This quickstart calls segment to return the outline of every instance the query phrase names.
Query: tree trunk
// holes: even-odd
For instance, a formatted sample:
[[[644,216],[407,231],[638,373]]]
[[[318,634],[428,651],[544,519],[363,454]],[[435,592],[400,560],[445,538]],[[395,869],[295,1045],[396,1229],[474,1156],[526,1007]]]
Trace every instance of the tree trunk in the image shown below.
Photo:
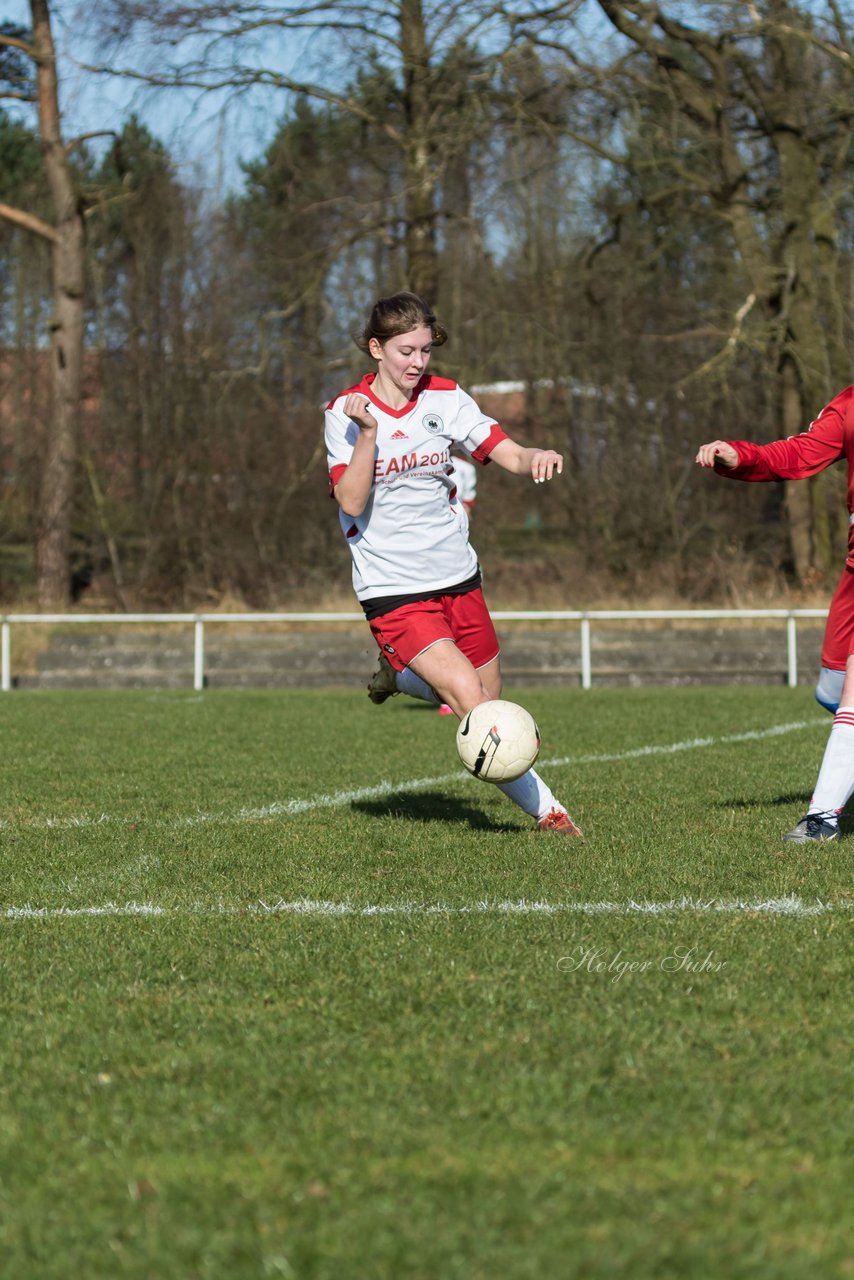
[[[788,519],[790,545],[796,577],[800,583],[808,583],[812,577],[813,552],[811,491],[809,483],[798,482],[786,484],[785,506]],[[783,422],[783,435],[797,434],[805,428],[802,399],[797,372],[791,359],[785,361],[781,373],[781,402]]]
[[[404,148],[405,207],[405,240],[408,288],[435,303],[438,280],[438,266],[436,242],[436,176],[431,141],[431,109],[429,85],[430,66],[423,10],[421,0],[400,0],[400,26],[404,81],[404,109],[406,121]]]
[[[727,219],[752,292],[760,299],[778,369],[778,395],[784,436],[802,432],[835,391],[834,380],[844,360],[844,318],[834,297],[838,292],[839,251],[834,223],[844,195],[838,158],[829,177],[821,169],[810,125],[814,88],[804,31],[797,28],[798,10],[786,0],[768,0],[762,53],[769,67],[764,78],[738,79],[723,52],[723,44],[701,29],[681,25],[659,5],[599,0],[600,6],[615,27],[655,59],[676,94],[683,112],[713,140],[718,162],[717,194],[720,208]],[[798,580],[806,585],[824,577],[837,559],[829,513],[830,476],[822,475],[806,484],[788,485],[786,499],[793,564]],[[779,234],[771,237],[764,233],[765,212],[751,196],[749,174],[732,125],[733,116],[743,131],[740,109],[753,116],[776,158],[779,171]],[[842,133],[846,144],[837,148],[837,156],[849,154],[850,125]],[[673,56],[680,43],[692,56]],[[656,25],[666,34],[666,40],[654,35]]]
[[[835,275],[837,255],[833,236],[828,236],[827,206],[830,202],[808,129],[810,84],[804,42],[790,34],[785,23],[792,17],[788,3],[771,3],[770,14],[782,24],[768,38],[773,87],[769,95],[771,136],[779,164],[782,225],[777,266],[780,281],[775,295],[779,300],[778,333],[781,346],[781,394],[784,436],[803,432],[834,392],[832,368],[837,321],[831,299],[837,288],[827,289],[828,275]],[[789,516],[792,554],[798,580],[806,586],[824,579],[837,562],[829,514],[828,497],[832,477],[823,473],[806,483],[788,486],[786,505]]]
[[[73,177],[61,131],[54,43],[47,0],[31,0],[33,40],[37,64],[37,94],[40,132],[45,168],[55,213],[56,238],[52,246],[52,273],[54,308],[51,324],[51,413],[44,450],[37,547],[37,589],[40,608],[66,608],[70,597],[70,554],[74,472],[83,378],[85,252],[84,226]]]

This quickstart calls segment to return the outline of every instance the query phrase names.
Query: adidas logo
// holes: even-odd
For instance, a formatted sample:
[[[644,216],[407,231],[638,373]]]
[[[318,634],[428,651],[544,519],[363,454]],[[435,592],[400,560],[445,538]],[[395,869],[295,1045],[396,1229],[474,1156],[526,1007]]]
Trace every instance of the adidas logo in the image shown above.
[[[406,433],[399,429],[393,433],[390,438],[393,440],[408,439]]]

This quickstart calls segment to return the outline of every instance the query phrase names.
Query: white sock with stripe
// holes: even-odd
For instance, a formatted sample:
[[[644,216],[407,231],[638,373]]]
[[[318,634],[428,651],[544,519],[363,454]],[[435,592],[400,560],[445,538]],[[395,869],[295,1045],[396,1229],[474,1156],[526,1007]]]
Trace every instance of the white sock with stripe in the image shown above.
[[[854,790],[854,707],[839,707],[836,713],[821,765],[817,782],[809,807],[809,814],[820,814],[834,823]]]
[[[432,687],[407,666],[402,672],[396,672],[396,684],[399,691],[414,698],[439,705],[441,700],[436,694]]]
[[[513,782],[497,783],[498,788],[527,814],[541,821],[553,808],[564,812],[564,807],[559,803],[552,792],[534,769],[530,769]]]

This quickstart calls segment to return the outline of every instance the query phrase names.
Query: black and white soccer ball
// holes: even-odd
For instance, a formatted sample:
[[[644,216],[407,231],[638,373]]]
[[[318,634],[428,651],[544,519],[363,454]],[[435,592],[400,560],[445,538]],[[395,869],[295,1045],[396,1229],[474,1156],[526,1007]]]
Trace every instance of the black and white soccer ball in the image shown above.
[[[480,704],[462,718],[457,731],[456,742],[458,754],[463,765],[476,778],[494,783],[509,782],[523,775],[535,763],[540,747],[540,737],[537,725],[530,713],[518,704],[505,700],[497,699]]]

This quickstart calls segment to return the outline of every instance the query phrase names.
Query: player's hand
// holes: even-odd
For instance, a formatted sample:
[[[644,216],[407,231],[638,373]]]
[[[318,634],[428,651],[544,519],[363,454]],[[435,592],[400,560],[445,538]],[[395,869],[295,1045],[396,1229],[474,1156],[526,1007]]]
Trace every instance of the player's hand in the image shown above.
[[[718,440],[700,446],[694,461],[701,467],[712,468],[718,460],[725,468],[732,468],[738,465],[738,454],[734,447],[726,441]]]
[[[359,426],[360,430],[375,430],[379,427],[377,420],[371,411],[370,401],[362,393],[352,392],[346,398],[343,407],[343,412]]]
[[[542,483],[552,478],[553,474],[561,475],[563,468],[563,455],[551,450],[534,450],[531,462],[531,474],[535,483]]]

